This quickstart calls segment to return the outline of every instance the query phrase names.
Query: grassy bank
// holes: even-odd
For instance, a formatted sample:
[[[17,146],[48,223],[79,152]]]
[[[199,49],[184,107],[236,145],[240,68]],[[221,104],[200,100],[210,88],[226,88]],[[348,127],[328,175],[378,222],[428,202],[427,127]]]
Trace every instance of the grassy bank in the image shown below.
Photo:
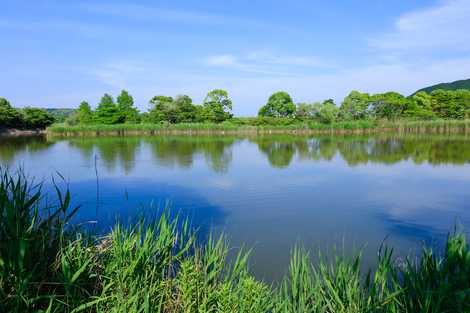
[[[335,258],[313,264],[308,252],[300,248],[293,248],[287,277],[277,285],[271,286],[254,278],[249,269],[249,251],[241,249],[229,262],[229,244],[223,236],[199,242],[187,223],[163,214],[156,222],[148,221],[127,227],[116,225],[108,236],[100,237],[87,235],[69,224],[78,208],[70,208],[70,192],[57,190],[56,203],[46,207],[40,185],[33,184],[22,175],[13,175],[1,169],[0,189],[0,312],[7,312],[223,312],[341,312],[345,313],[368,312],[470,312],[470,255],[465,236],[459,232],[449,236],[444,253],[440,256],[427,249],[419,260],[412,258],[400,261],[393,256],[391,249],[383,248],[378,252],[378,267],[368,273],[361,273],[361,256],[349,257],[340,254]]]
[[[250,119],[238,119],[218,124],[208,123],[153,124],[126,124],[104,125],[84,125],[68,126],[64,124],[53,125],[47,129],[47,134],[66,136],[99,135],[148,135],[171,134],[265,134],[269,133],[278,134],[365,134],[379,132],[435,133],[465,133],[470,131],[470,120],[462,120],[400,121],[349,121],[326,124],[311,122],[303,122],[287,119],[281,119],[276,122],[265,118],[263,123],[256,123]]]

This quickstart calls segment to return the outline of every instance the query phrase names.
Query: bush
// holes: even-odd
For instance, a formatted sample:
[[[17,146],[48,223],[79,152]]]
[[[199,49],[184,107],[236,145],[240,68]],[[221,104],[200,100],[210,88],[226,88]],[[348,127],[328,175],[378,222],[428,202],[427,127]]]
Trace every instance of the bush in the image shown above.
[[[23,127],[30,129],[44,129],[54,123],[54,117],[42,109],[28,107],[22,110],[23,116]]]
[[[5,99],[4,98],[0,98],[0,128],[5,127],[19,127],[22,123],[22,116],[20,112],[12,107],[11,106],[9,102]]]
[[[80,124],[80,116],[77,114],[72,114],[72,115],[68,117],[65,121],[65,124],[69,126],[75,126],[79,124]]]

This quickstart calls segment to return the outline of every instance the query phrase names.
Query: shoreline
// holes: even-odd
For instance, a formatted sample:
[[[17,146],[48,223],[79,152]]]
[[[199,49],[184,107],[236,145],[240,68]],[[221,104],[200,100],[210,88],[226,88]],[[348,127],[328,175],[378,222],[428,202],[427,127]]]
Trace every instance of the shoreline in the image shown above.
[[[294,136],[317,135],[367,135],[384,133],[415,134],[470,134],[470,120],[432,120],[430,121],[397,121],[393,122],[373,121],[363,121],[345,122],[333,124],[321,124],[311,123],[283,125],[262,125],[258,126],[246,125],[239,125],[227,123],[223,124],[191,123],[183,124],[126,124],[104,125],[79,125],[75,126],[55,125],[43,130],[0,129],[0,137],[42,136],[59,137],[83,137],[88,136],[92,137],[107,136],[161,136],[170,135],[193,136],[226,136],[247,135],[251,136],[260,135],[290,135]]]
[[[39,136],[46,135],[48,131],[44,130],[31,130],[11,129],[0,129],[0,137],[12,137],[31,136]]]
[[[294,136],[317,135],[364,135],[386,133],[433,134],[463,134],[470,133],[470,129],[466,130],[462,130],[457,128],[445,129],[410,129],[388,128],[376,128],[372,129],[365,129],[349,130],[345,129],[333,130],[313,130],[297,129],[291,130],[273,129],[251,130],[162,130],[127,130],[105,131],[86,131],[54,132],[47,132],[38,133],[38,135],[43,135],[59,137],[84,137],[89,136],[93,137],[120,136],[154,136],[171,135],[194,136],[208,136],[212,135],[221,136],[246,135],[290,135]]]
[[[419,134],[423,133],[436,134],[465,134],[470,133],[470,120],[433,120],[431,121],[398,121],[394,122],[364,121],[345,122],[333,124],[321,124],[311,123],[284,125],[263,125],[257,126],[228,124],[206,124],[202,123],[182,124],[127,124],[105,125],[84,125],[72,126],[56,125],[48,128],[45,132],[48,136],[68,137],[80,136],[133,136],[146,135],[150,136],[171,135],[185,135],[189,136],[206,135],[296,135],[364,135],[382,133],[412,133]]]

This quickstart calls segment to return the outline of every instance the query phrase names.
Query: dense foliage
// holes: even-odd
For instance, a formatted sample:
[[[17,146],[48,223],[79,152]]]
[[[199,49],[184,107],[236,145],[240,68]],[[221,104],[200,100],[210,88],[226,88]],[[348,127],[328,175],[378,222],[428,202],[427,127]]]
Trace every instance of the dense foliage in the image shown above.
[[[163,96],[156,96],[152,98],[150,102],[153,106],[149,111],[147,116],[144,116],[144,121],[155,123],[163,123],[161,122],[175,123],[194,122],[199,119],[202,108],[193,104],[191,98],[186,95],[180,95],[175,98]]]
[[[121,123],[135,123],[139,121],[139,114],[138,110],[134,106],[134,101],[132,96],[126,91],[122,90],[120,94],[117,98],[117,102],[118,122]]]
[[[23,121],[24,125],[28,128],[39,129],[43,129],[55,122],[54,121],[54,117],[45,111],[45,110],[37,108],[33,108],[27,107],[22,110],[23,114]]]
[[[268,117],[293,117],[295,113],[296,109],[291,97],[288,93],[283,91],[280,91],[275,93],[270,96],[266,105],[262,106],[259,111],[259,116]]]
[[[45,110],[36,108],[27,107],[23,109],[19,109],[13,108],[7,100],[3,98],[0,98],[0,129],[5,128],[32,129],[43,129],[50,125],[55,121],[54,117]]]
[[[13,127],[18,126],[22,124],[22,116],[19,110],[13,108],[7,100],[3,98],[0,98],[0,127]]]
[[[179,95],[174,98],[169,96],[159,95],[153,97],[149,102],[151,106],[148,112],[140,114],[134,104],[133,98],[127,91],[123,90],[115,102],[111,95],[105,94],[97,106],[95,111],[92,110],[88,102],[84,101],[80,104],[76,114],[67,120],[67,124],[71,125],[82,124],[104,124],[143,123],[169,123],[173,124],[182,123],[208,122],[219,123],[231,118],[232,102],[225,90],[215,89],[208,93],[202,105],[196,105],[188,95]]]
[[[294,247],[286,276],[278,286],[271,286],[253,277],[248,268],[249,252],[243,250],[233,253],[223,235],[218,238],[210,236],[201,243],[187,224],[164,213],[155,222],[142,220],[132,226],[116,225],[106,237],[95,237],[81,233],[69,224],[79,207],[70,208],[71,199],[69,190],[63,192],[56,186],[58,203],[45,209],[41,185],[31,184],[23,174],[12,175],[0,168],[0,312],[7,312],[216,312],[279,313],[284,312],[353,313],[470,312],[470,253],[464,232],[457,232],[449,236],[443,254],[437,254],[429,249],[424,249],[420,258],[411,257],[399,262],[388,248],[380,248],[375,271],[362,272],[360,256],[350,257],[341,254],[331,259],[321,258],[314,263],[306,250]]]
[[[202,119],[212,122],[222,122],[232,117],[231,111],[232,109],[232,101],[229,97],[227,91],[220,89],[216,89],[209,92],[203,102]]]
[[[468,118],[470,113],[470,90],[457,90],[453,91],[447,90],[436,90],[428,94],[424,92],[420,92],[410,97],[405,97],[397,93],[393,92],[371,95],[354,91],[347,96],[341,105],[340,110],[340,115],[344,119],[368,119],[372,118],[379,119],[387,119],[391,120],[401,118],[433,119],[431,118],[457,119]]]
[[[78,109],[76,114],[76,118],[77,118],[79,123],[85,124],[89,124],[93,122],[93,114],[92,110],[90,106],[87,101],[82,101]]]
[[[104,94],[97,106],[96,111],[94,117],[94,122],[102,124],[115,124],[119,123],[121,117],[123,112],[119,112],[117,106],[114,102],[114,100],[112,96],[108,94]]]

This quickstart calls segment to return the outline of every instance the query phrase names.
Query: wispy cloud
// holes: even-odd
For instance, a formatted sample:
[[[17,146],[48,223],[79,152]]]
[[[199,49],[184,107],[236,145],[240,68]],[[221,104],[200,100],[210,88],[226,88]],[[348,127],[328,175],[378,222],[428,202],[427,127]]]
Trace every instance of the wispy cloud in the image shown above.
[[[234,55],[228,54],[223,54],[221,55],[216,55],[210,56],[206,58],[205,63],[210,66],[214,66],[231,67],[238,66],[239,64],[236,57]]]
[[[39,16],[38,19],[26,19],[22,20],[0,19],[0,29],[15,30],[43,35],[64,35],[68,38],[72,35],[78,35],[85,38],[98,38],[108,40],[117,36],[123,37],[127,40],[149,40],[157,36],[161,38],[172,35],[169,31],[150,29],[132,29],[123,25],[113,25],[105,23],[85,22],[74,20],[67,20],[59,18],[55,19],[43,19]]]
[[[123,3],[85,3],[80,5],[81,8],[89,12],[105,15],[113,15],[143,21],[160,21],[172,22],[181,24],[216,25],[249,26],[247,27],[260,26],[267,26],[266,24],[258,20],[240,17],[198,11],[194,11],[186,9],[165,8],[151,5],[147,5]]]
[[[402,15],[395,23],[392,31],[386,33],[371,39],[370,43],[372,47],[393,52],[407,54],[418,53],[424,55],[435,52],[442,54],[446,52],[470,52],[470,0],[448,0],[442,2],[436,6]]]
[[[316,56],[301,56],[283,55],[275,54],[271,52],[267,51],[253,51],[248,53],[245,57],[247,61],[257,62],[266,64],[271,65],[278,65],[295,66],[308,67],[323,68],[327,67],[329,68],[334,67],[332,62]]]
[[[180,32],[176,29],[167,27],[161,28],[162,23],[189,26],[216,26],[221,27],[225,26],[238,29],[263,29],[289,31],[297,31],[286,26],[269,23],[261,20],[217,13],[176,8],[166,8],[153,5],[147,5],[128,3],[82,2],[66,3],[57,3],[53,6],[49,3],[43,4],[48,9],[74,10],[81,13],[85,13],[88,17],[102,17],[97,21],[92,21],[88,19],[80,19],[44,18],[40,15],[33,18],[26,17],[22,20],[2,18],[0,22],[0,28],[12,29],[24,31],[39,32],[43,31],[80,33],[90,37],[99,37],[112,36],[117,33],[127,38],[150,38],[156,35],[162,36],[167,33],[177,34],[177,36],[188,35]],[[121,19],[112,21],[108,18],[113,16]],[[158,24],[160,27],[153,27]]]
[[[307,73],[312,70],[335,68],[330,61],[327,61],[315,56],[301,56],[279,55],[266,51],[253,51],[247,53],[238,55],[230,54],[211,55],[205,58],[203,63],[207,66],[221,68],[236,70],[240,72],[277,75],[286,76],[292,76],[303,72]]]

